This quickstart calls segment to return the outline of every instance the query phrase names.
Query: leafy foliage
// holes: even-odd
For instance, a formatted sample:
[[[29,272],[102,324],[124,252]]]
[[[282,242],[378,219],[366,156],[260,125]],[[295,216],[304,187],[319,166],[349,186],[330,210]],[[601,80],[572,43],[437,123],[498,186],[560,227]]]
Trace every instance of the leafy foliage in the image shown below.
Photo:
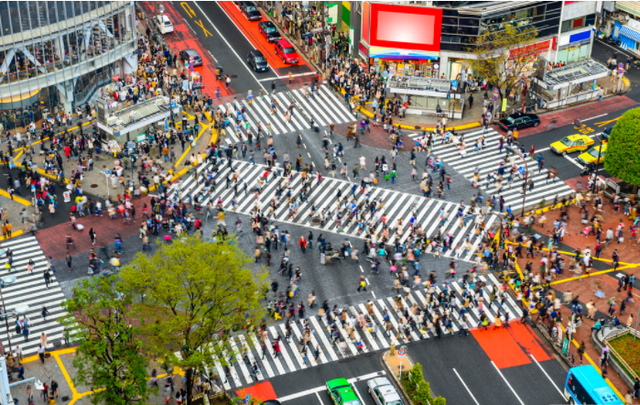
[[[138,404],[146,404],[150,394],[146,379],[147,358],[142,354],[142,344],[138,336],[138,331],[130,309],[131,302],[125,297],[119,297],[108,279],[104,278],[83,279],[75,286],[73,298],[65,301],[63,305],[70,315],[63,319],[67,336],[74,332],[74,339],[80,341],[72,364],[78,370],[73,380],[75,384],[86,385],[96,392],[90,397],[93,404],[111,404],[115,405]]]
[[[417,405],[446,405],[446,399],[442,397],[433,397],[430,388],[430,384],[424,380],[423,369],[420,363],[416,363],[409,371],[408,376],[404,373],[402,381],[406,394],[413,403]]]
[[[620,117],[615,125],[612,129],[609,139],[604,164],[605,169],[614,177],[616,177],[634,186],[640,185],[640,107],[627,111]]]
[[[184,238],[171,244],[161,245],[154,255],[138,254],[130,264],[121,269],[121,290],[140,295],[141,301],[133,305],[141,321],[141,329],[153,354],[183,368],[186,374],[188,395],[190,395],[194,371],[205,365],[210,367],[217,358],[222,362],[234,355],[227,343],[231,332],[255,327],[264,314],[261,301],[267,288],[264,275],[254,276],[249,265],[251,259],[240,250],[233,239],[210,244],[197,238]]]
[[[510,24],[505,24],[503,31],[487,30],[475,39],[475,44],[467,49],[477,57],[470,63],[476,78],[482,79],[486,78],[488,82],[497,88],[501,99],[507,97],[512,90],[519,86],[522,75],[530,68],[530,64],[538,57],[533,53],[526,52],[527,46],[539,35],[534,27],[516,27]],[[518,56],[510,58],[512,54]]]

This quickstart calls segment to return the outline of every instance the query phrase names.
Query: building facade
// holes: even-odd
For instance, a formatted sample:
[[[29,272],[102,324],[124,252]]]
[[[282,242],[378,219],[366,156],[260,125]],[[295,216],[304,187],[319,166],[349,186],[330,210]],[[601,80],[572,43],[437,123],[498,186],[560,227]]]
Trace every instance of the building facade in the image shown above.
[[[0,1],[0,121],[5,129],[19,128],[57,112],[71,112],[91,99],[98,87],[109,82],[114,75],[133,73],[137,68],[137,44],[135,2],[129,1]]]
[[[461,72],[471,73],[469,69],[470,61],[476,57],[470,50],[474,46],[474,42],[482,33],[501,31],[508,24],[518,27],[534,26],[539,34],[534,43],[527,47],[527,52],[533,52],[552,62],[568,63],[585,60],[590,57],[597,15],[602,7],[602,2],[563,1],[529,1],[507,2],[472,1],[423,1],[395,3],[377,3],[364,1],[358,9],[360,14],[355,18],[360,20],[358,42],[354,47],[362,60],[371,65],[387,69],[392,73],[442,78],[452,80],[459,78]],[[352,8],[351,22],[354,17]]]

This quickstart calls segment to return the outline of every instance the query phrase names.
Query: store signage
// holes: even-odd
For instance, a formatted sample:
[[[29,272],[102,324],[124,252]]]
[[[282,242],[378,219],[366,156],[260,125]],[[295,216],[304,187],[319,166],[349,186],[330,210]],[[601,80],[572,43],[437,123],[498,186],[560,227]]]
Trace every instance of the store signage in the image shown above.
[[[640,21],[638,21],[634,19],[629,19],[626,23],[625,25],[634,30],[640,32]]]
[[[551,40],[545,41],[529,45],[512,50],[510,50],[509,59],[514,59],[519,58],[525,56],[533,55],[537,55],[544,52],[548,50],[550,43],[551,45]]]
[[[380,47],[419,51],[440,52],[441,29],[443,10],[438,8],[432,8],[420,6],[410,6],[390,4],[371,3],[370,18],[370,45]]]

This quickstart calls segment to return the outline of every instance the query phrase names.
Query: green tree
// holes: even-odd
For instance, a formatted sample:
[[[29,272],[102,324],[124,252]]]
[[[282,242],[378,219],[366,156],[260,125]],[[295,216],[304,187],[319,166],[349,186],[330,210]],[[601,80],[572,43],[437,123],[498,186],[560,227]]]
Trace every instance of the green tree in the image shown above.
[[[142,353],[142,343],[139,339],[138,330],[130,310],[130,299],[126,296],[119,296],[108,279],[104,278],[83,279],[73,289],[73,297],[62,304],[69,314],[61,320],[65,326],[65,332],[68,340],[73,334],[73,339],[79,342],[73,364],[77,371],[73,380],[76,385],[86,385],[96,392],[91,397],[92,404],[112,404],[116,405],[139,404],[146,404],[150,394],[146,378],[147,372],[148,360]]]
[[[196,238],[185,238],[170,244],[162,244],[154,255],[137,254],[129,265],[122,268],[120,274],[122,291],[134,292],[142,297],[134,306],[141,322],[140,327],[153,354],[160,358],[167,358],[171,363],[184,369],[187,387],[187,404],[191,403],[192,385],[195,371],[204,366],[211,367],[216,359],[223,363],[233,354],[228,343],[232,332],[255,327],[264,314],[262,299],[268,288],[264,274],[255,276],[251,269],[251,260],[237,245],[236,241],[232,239],[218,243],[208,243]]]
[[[640,183],[640,107],[627,111],[620,117],[615,125],[612,129],[608,142],[604,166],[609,174],[637,187]]]
[[[473,53],[476,59],[471,61],[471,67],[475,77],[479,80],[486,78],[488,83],[498,88],[500,99],[504,99],[514,90],[521,85],[522,76],[531,69],[531,65],[537,58],[536,52],[529,52],[527,46],[533,42],[538,34],[534,26],[516,27],[507,23],[502,30],[492,29],[485,29],[474,41],[473,46],[468,47],[469,52]]]

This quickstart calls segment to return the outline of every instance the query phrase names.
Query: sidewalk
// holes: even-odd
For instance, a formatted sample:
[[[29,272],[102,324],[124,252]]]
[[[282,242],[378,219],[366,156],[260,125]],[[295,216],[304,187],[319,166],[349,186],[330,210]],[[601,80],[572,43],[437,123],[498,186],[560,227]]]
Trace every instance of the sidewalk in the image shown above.
[[[56,404],[83,405],[91,405],[91,395],[94,391],[88,386],[76,386],[73,382],[71,376],[76,376],[76,368],[72,365],[75,357],[75,348],[71,347],[47,353],[44,365],[37,356],[24,358],[25,379],[36,378],[39,382],[31,381],[11,387],[10,391],[13,398],[18,400],[20,404],[28,405],[26,394],[26,389],[29,385],[33,390],[34,403],[44,402],[41,391],[35,387],[41,387],[40,383],[46,383],[50,388],[53,380],[57,382],[59,395],[56,399]],[[160,387],[157,394],[152,394],[148,403],[154,405],[165,404],[164,397],[164,387]],[[176,370],[174,378],[174,385],[179,388],[180,384],[180,371]],[[163,382],[167,374],[159,374],[158,378]],[[156,367],[159,371],[161,368],[153,364],[149,367]]]
[[[614,232],[619,222],[625,225],[625,241],[619,244],[614,239],[609,246],[605,247],[599,258],[595,258],[595,236],[591,235],[584,237],[579,208],[573,203],[567,210],[568,218],[565,235],[558,248],[565,265],[563,273],[554,278],[548,289],[564,303],[560,313],[565,334],[571,313],[570,304],[565,300],[576,299],[582,307],[582,325],[577,328],[570,350],[576,361],[580,362],[576,346],[585,342],[586,354],[583,364],[593,364],[598,370],[600,354],[591,343],[591,328],[596,322],[587,318],[589,307],[593,307],[592,312],[596,320],[601,317],[608,319],[609,299],[614,298],[618,309],[614,312],[624,326],[629,316],[634,315],[633,326],[640,302],[639,281],[635,281],[631,299],[627,305],[624,313],[620,313],[620,303],[628,296],[625,291],[618,292],[618,279],[626,274],[640,277],[640,246],[635,238],[632,242],[629,231],[630,221],[623,213],[624,205],[619,213],[614,212],[612,203],[605,197],[602,217],[603,240],[607,229],[612,228]],[[590,248],[594,263],[591,275],[572,273],[569,269],[577,249],[583,252]],[[561,217],[560,209],[546,212],[547,225],[543,228],[537,219],[532,229],[534,234],[540,235],[545,246],[553,226],[553,221]],[[526,258],[526,248],[523,248],[523,257],[517,260],[517,268],[524,272],[527,261],[531,261],[534,275],[538,273],[543,252],[531,258]],[[608,379],[622,395],[627,394],[628,388],[617,374],[609,367]],[[619,251],[620,259],[618,270],[614,270],[612,264],[612,254],[615,248]],[[592,203],[587,203],[587,207],[592,217],[594,209]],[[538,316],[532,314],[533,320]]]

